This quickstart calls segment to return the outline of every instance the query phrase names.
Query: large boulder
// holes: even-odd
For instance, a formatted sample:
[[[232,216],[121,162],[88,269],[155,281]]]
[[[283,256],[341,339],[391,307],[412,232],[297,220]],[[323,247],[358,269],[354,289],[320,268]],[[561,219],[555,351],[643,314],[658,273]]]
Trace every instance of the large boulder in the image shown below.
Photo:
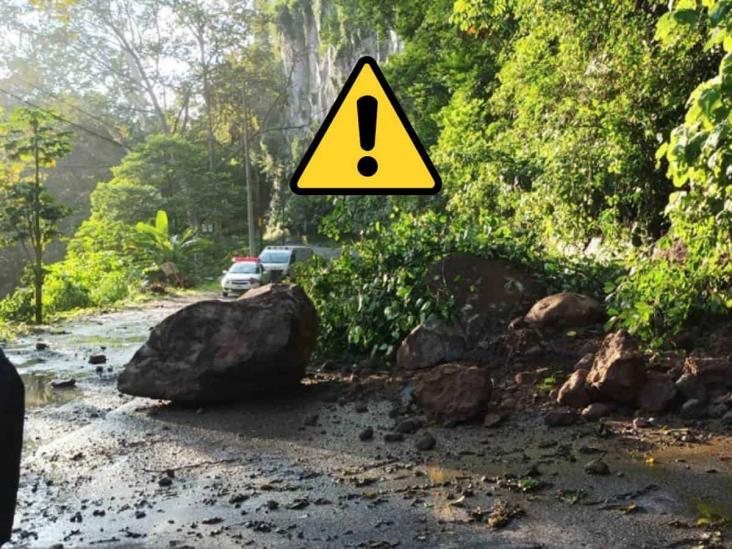
[[[126,394],[176,401],[227,401],[296,386],[305,375],[305,368],[316,343],[318,322],[314,305],[298,285],[272,284],[248,292],[235,302],[204,301],[193,304],[171,315],[152,330],[148,340],[135,354],[118,379],[118,389]]]
[[[578,369],[573,372],[560,389],[557,398],[557,402],[561,405],[582,409],[589,405],[591,401],[590,395],[585,385],[588,374],[588,370],[582,369]]]
[[[416,327],[402,342],[396,354],[396,370],[402,373],[409,373],[417,370],[429,368],[444,363],[454,361],[460,358],[465,348],[465,342],[459,330],[453,327],[449,327],[439,320],[428,320]]]
[[[430,417],[448,422],[469,420],[484,413],[491,397],[492,385],[488,369],[473,365],[460,363],[448,363],[416,374],[413,386],[413,396],[416,401]]]
[[[563,292],[545,297],[534,304],[524,318],[529,325],[540,328],[562,328],[581,327],[593,324],[602,319],[604,313],[602,307],[595,299],[582,294],[570,292]]]
[[[594,400],[610,400],[625,403],[634,403],[646,380],[646,373],[645,362],[633,337],[624,330],[620,330],[606,336],[596,356],[592,367],[587,377],[587,383],[593,392],[597,393],[601,397]]]
[[[458,254],[450,255],[431,265],[428,271],[428,283],[432,291],[437,293],[447,291],[454,296],[458,309],[469,306],[474,313],[483,315],[492,321],[506,321],[525,311],[531,303],[544,294],[544,287],[527,273],[506,261],[498,259],[488,259],[467,254]]]

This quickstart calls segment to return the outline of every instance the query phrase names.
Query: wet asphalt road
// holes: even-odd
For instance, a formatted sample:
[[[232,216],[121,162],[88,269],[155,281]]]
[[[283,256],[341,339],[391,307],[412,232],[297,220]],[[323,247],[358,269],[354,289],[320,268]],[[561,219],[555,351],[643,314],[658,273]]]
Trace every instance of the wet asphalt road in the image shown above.
[[[383,436],[398,421],[388,416],[392,404],[384,398],[370,398],[364,407],[357,407],[345,380],[313,375],[300,391],[262,400],[196,409],[119,395],[114,384],[122,365],[146,338],[149,329],[167,315],[198,297],[163,300],[159,303],[69,322],[53,332],[27,338],[9,346],[8,353],[26,379],[29,406],[14,547],[247,547],[690,547],[699,544],[727,546],[727,534],[717,526],[697,528],[699,518],[714,522],[732,515],[732,440],[724,431],[704,437],[680,437],[678,432],[661,425],[640,436],[624,422],[610,423],[610,437],[601,437],[595,424],[549,430],[535,412],[516,412],[499,428],[426,426],[438,441],[435,449],[424,453],[414,448],[421,431],[400,442],[385,443]],[[611,467],[609,476],[587,476],[583,464],[600,456]],[[491,510],[516,511],[503,528],[490,527]],[[100,370],[86,363],[88,356],[102,351],[109,360]],[[51,389],[51,379],[75,378],[75,389]],[[374,440],[362,442],[357,435],[368,426],[374,427]],[[36,351],[36,339],[49,343],[48,350]]]

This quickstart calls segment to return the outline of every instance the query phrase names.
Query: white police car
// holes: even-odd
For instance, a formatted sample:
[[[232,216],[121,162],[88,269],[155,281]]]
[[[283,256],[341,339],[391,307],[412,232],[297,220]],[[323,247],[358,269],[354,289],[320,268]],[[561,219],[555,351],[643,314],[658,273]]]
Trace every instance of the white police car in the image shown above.
[[[224,275],[221,281],[222,297],[229,297],[229,295],[238,295],[250,289],[258,287],[268,282],[269,277],[263,266],[261,261],[256,257],[234,257],[232,265],[229,270],[223,272]]]

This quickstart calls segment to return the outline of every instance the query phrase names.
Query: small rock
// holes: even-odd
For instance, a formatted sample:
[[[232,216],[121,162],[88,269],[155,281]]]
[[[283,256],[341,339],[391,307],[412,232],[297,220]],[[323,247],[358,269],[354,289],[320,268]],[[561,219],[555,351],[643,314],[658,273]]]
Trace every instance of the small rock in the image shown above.
[[[423,421],[416,418],[407,419],[399,423],[395,428],[395,432],[403,434],[412,434],[418,431],[423,425]]]
[[[589,462],[584,466],[584,469],[587,474],[594,475],[601,475],[605,476],[610,474],[610,470],[608,466],[605,462],[600,459],[596,459]]]
[[[369,441],[373,439],[374,432],[373,428],[370,426],[362,430],[359,434],[359,439],[362,441]]]
[[[578,421],[579,415],[573,411],[549,411],[544,417],[544,424],[549,427],[561,427],[573,425]]]
[[[706,416],[707,409],[703,401],[696,399],[688,399],[682,406],[680,412],[681,417],[685,419],[700,419]]]
[[[35,347],[37,351],[43,351],[48,350],[49,346],[47,343],[39,341],[39,342],[36,343]]]
[[[689,373],[684,373],[679,377],[675,383],[676,388],[684,400],[688,400],[695,399],[704,402],[706,402],[708,398],[708,393],[703,383],[696,377]]]
[[[319,415],[317,414],[312,414],[305,417],[304,422],[303,422],[305,426],[314,426],[318,423]]]
[[[167,477],[160,478],[158,481],[158,485],[162,487],[168,487],[172,485],[172,480],[171,478],[166,476]]]
[[[146,517],[146,512],[141,510],[139,510],[135,512],[135,518],[138,519],[138,520]]]
[[[94,365],[105,364],[107,361],[107,357],[103,354],[95,354],[90,356],[88,360],[89,364]]]
[[[517,373],[514,377],[514,382],[518,385],[532,385],[536,383],[537,377],[535,372],[524,371]]]
[[[229,500],[229,504],[235,505],[240,504],[249,499],[249,496],[244,494],[238,493],[239,494],[232,495]]]
[[[327,373],[334,372],[338,370],[338,365],[335,361],[331,360],[327,360],[321,365],[320,370],[322,372]]]
[[[503,410],[515,410],[517,406],[517,402],[515,398],[510,397],[506,397],[501,400],[499,404],[499,408]]]
[[[102,366],[97,366],[95,369],[96,373],[98,374],[102,374],[104,371],[104,367]]]
[[[400,442],[404,440],[404,435],[400,433],[389,432],[384,435],[384,438],[385,442]]]
[[[592,366],[594,359],[594,353],[587,353],[582,356],[579,360],[574,366],[573,370],[578,370],[582,369],[589,370]]]
[[[732,411],[728,411],[722,418],[722,422],[726,425],[732,425]]]
[[[424,451],[428,451],[433,449],[436,445],[436,439],[429,432],[425,432],[417,439],[415,446],[417,450]]]
[[[71,379],[55,380],[51,382],[51,386],[56,389],[72,388],[76,386],[76,380],[72,378]]]
[[[590,404],[591,399],[585,383],[589,371],[584,369],[578,369],[573,372],[560,389],[557,398],[557,402],[561,405],[581,409]]]
[[[582,417],[588,421],[596,421],[611,414],[615,411],[616,407],[613,403],[603,402],[595,402],[584,408],[581,413]]]
[[[716,418],[721,418],[727,413],[728,409],[725,403],[717,403],[709,406],[708,413],[709,417]]]
[[[279,504],[277,501],[273,500],[268,500],[265,505],[266,505],[267,509],[271,511],[277,510],[279,508]]]
[[[487,428],[494,428],[501,424],[505,418],[504,414],[496,413],[492,412],[487,414],[486,415],[483,422],[483,426]]]

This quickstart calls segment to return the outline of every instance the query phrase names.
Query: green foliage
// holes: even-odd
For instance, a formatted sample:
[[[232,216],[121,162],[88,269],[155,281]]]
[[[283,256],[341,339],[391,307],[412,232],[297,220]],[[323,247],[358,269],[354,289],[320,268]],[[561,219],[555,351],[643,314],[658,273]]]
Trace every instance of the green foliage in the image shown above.
[[[446,182],[443,196],[432,199],[351,197],[334,199],[321,228],[331,239],[360,239],[339,262],[315,267],[309,284],[326,325],[328,346],[338,342],[358,353],[386,352],[421,319],[413,302],[394,304],[398,297],[413,291],[434,312],[449,315],[449,296],[430,297],[419,276],[430,262],[453,250],[509,259],[543,278],[550,290],[573,289],[608,297],[612,326],[624,326],[656,346],[701,316],[724,313],[729,302],[730,212],[725,180],[729,175],[729,123],[732,62],[721,58],[718,48],[731,46],[728,2],[678,2],[669,15],[661,2],[625,0],[613,3],[469,0],[431,3],[416,9],[413,0],[402,0],[382,9],[375,25],[395,29],[405,41],[403,52],[390,58],[385,70]],[[602,243],[596,255],[583,254],[590,240]],[[361,15],[374,14],[374,2],[361,2]],[[401,273],[399,265],[408,265],[417,275],[412,279]],[[448,219],[447,226],[432,227],[433,219]],[[412,247],[422,255],[417,265],[411,259]],[[670,134],[670,142],[656,154],[659,143]],[[683,260],[675,256],[678,241],[683,248]],[[685,103],[691,94],[690,107],[684,118]]]
[[[0,171],[0,247],[16,244],[21,246],[32,266],[33,274],[32,283],[34,290],[34,322],[40,324],[43,320],[44,252],[48,244],[59,235],[59,221],[70,212],[67,208],[56,203],[44,186],[46,171],[54,167],[57,160],[68,154],[72,149],[71,133],[59,127],[57,119],[53,113],[37,109],[18,108],[11,112],[7,120],[0,128],[0,137],[4,154],[4,165]]]
[[[384,221],[375,221],[364,230],[359,241],[344,246],[341,257],[331,262],[317,261],[301,266],[297,271],[296,280],[313,300],[320,317],[320,353],[334,357],[344,352],[356,355],[382,355],[389,358],[406,334],[430,316],[452,321],[456,314],[453,298],[447,291],[434,292],[429,289],[427,272],[431,264],[451,253],[460,252],[505,259],[538,275],[551,290],[575,289],[599,295],[603,282],[618,274],[611,266],[580,261],[561,256],[547,256],[525,235],[512,232],[486,210],[477,213],[415,212],[402,210],[394,204],[384,216]],[[341,228],[348,232],[352,227],[341,224]],[[331,223],[334,232],[337,224]]]
[[[431,262],[443,253],[443,240],[439,237],[446,236],[446,217],[435,214],[428,214],[420,217],[395,211],[393,223],[387,228],[379,223],[373,224],[362,241],[343,248],[341,257],[329,263],[322,261],[308,262],[297,271],[296,279],[314,301],[320,317],[320,346],[322,354],[333,355],[348,351],[354,354],[391,355],[402,338],[418,324],[433,314],[442,317],[449,317],[452,310],[452,302],[448,295],[434,295],[428,290],[426,271]],[[426,233],[435,237],[427,239],[420,237]]]
[[[705,46],[713,51],[721,46],[727,52],[720,62],[717,75],[701,83],[690,96],[684,122],[671,132],[670,139],[657,150],[656,158],[668,161],[668,175],[675,189],[665,209],[671,224],[668,234],[658,244],[658,253],[636,260],[627,279],[621,281],[611,300],[615,321],[657,344],[661,344],[665,336],[676,334],[693,322],[728,313],[732,305],[732,186],[729,182],[732,165],[730,122],[732,106],[732,40],[729,34],[732,22],[729,2],[704,0],[702,9],[697,9],[697,2],[680,1],[659,22],[656,36],[668,47],[675,45],[692,28],[705,27],[708,38]],[[676,253],[663,253],[670,249]]]
[[[3,321],[16,323],[21,322],[27,322],[32,319],[35,311],[34,300],[34,291],[29,280],[28,285],[20,287],[9,296],[0,301],[0,317]]]
[[[186,274],[184,268],[195,258],[195,254],[203,250],[210,245],[208,241],[197,236],[195,230],[188,228],[180,234],[171,234],[167,212],[160,210],[156,213],[155,224],[138,222],[135,227],[135,233],[130,251],[135,254],[144,262],[149,263],[151,267],[157,268],[166,263],[172,263]]]

